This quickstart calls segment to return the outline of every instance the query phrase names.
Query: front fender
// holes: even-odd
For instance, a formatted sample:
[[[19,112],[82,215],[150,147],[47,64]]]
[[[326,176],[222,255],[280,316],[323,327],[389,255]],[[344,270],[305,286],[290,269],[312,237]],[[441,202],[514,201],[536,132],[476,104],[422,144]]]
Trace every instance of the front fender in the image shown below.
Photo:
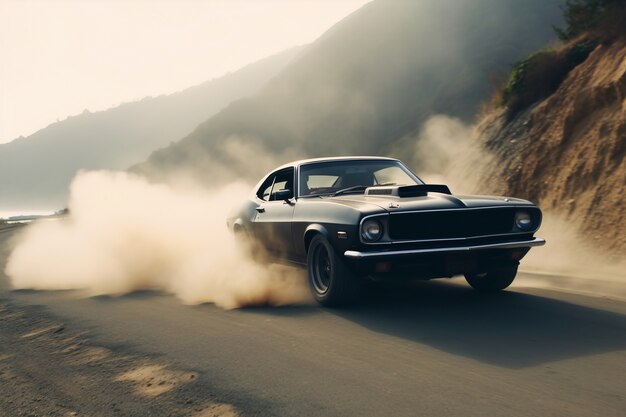
[[[330,235],[327,228],[323,225],[314,223],[309,225],[305,230],[304,237],[304,243],[305,253],[307,253],[310,242],[314,235],[318,233],[324,236],[328,240],[330,240]]]

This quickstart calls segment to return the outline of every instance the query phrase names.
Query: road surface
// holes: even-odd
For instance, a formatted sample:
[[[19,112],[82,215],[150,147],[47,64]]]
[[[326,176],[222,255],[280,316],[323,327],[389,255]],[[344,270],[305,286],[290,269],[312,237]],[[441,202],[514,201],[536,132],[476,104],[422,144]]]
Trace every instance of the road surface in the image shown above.
[[[516,286],[496,296],[479,295],[460,280],[445,280],[384,288],[374,302],[352,309],[332,310],[311,306],[222,310],[212,305],[186,306],[167,294],[145,292],[119,297],[80,298],[76,292],[10,291],[5,288],[0,297],[11,308],[23,309],[24,317],[45,317],[67,328],[90,333],[91,342],[118,355],[141,355],[197,375],[197,389],[184,394],[202,397],[185,399],[193,404],[209,397],[215,403],[232,405],[229,409],[201,415],[357,416],[626,416],[626,302],[619,299]],[[155,408],[144,414],[127,404],[126,408],[98,414],[97,406],[90,415],[170,415]],[[193,415],[201,409],[189,408],[189,414],[180,407],[177,415]],[[116,389],[113,382],[103,380],[102,389]]]

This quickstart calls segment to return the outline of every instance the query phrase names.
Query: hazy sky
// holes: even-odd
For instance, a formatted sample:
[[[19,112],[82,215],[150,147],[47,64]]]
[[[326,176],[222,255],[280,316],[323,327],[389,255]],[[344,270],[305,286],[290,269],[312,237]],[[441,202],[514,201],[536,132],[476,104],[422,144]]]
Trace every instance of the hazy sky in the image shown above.
[[[27,136],[55,121],[86,110],[100,110],[147,96],[173,92],[224,74],[292,46],[311,42],[339,20],[365,4],[368,0],[133,0],[0,0],[0,143],[7,142],[21,135]]]

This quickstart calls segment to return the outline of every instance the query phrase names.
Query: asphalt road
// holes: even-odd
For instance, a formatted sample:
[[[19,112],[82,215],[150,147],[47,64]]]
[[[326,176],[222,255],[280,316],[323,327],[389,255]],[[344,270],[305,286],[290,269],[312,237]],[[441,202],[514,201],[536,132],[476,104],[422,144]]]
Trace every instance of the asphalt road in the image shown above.
[[[216,398],[234,405],[241,415],[328,416],[626,416],[626,302],[617,299],[514,286],[511,290],[494,296],[479,295],[458,279],[383,288],[374,302],[347,310],[331,310],[310,306],[246,309],[226,311],[211,305],[185,306],[172,296],[147,292],[115,298],[108,297],[80,298],[73,292],[5,291],[0,296],[23,305],[42,305],[48,313],[63,319],[67,326],[89,329],[101,344],[116,349],[129,349],[163,357],[198,373],[211,387]]]
[[[113,298],[74,299],[70,293],[20,292],[10,296],[21,303],[45,305],[52,313],[93,330],[104,345],[131,345],[133,349],[163,355],[202,374],[243,413],[277,415],[322,415],[381,416],[385,415],[476,416],[583,415],[620,416],[626,413],[626,307],[623,302],[543,291],[511,291],[495,297],[480,296],[463,285],[431,282],[400,289],[390,289],[374,304],[342,312],[313,307],[271,308],[225,311],[209,305],[192,307],[182,305],[172,297],[149,293]]]

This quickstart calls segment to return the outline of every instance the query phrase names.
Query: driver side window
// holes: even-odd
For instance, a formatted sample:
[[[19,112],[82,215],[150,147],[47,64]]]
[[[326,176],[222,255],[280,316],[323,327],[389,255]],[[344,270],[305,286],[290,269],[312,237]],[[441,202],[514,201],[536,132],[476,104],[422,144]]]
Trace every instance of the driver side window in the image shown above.
[[[270,175],[263,183],[257,192],[257,197],[265,201],[274,201],[276,200],[275,196],[276,192],[287,189],[293,192],[294,176],[294,168],[290,168],[276,172]]]

